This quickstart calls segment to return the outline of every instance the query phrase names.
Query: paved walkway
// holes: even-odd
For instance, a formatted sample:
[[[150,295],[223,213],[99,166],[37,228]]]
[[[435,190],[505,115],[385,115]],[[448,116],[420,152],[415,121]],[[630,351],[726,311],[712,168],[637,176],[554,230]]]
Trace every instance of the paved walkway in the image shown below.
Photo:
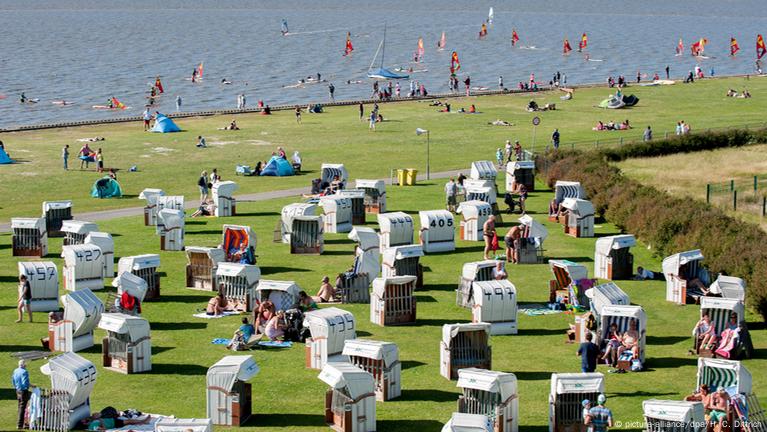
[[[95,222],[125,217],[139,216],[143,215],[144,207],[129,207],[127,208],[81,213],[74,214],[75,219],[86,221]],[[264,201],[274,199],[292,197],[310,193],[310,187],[304,187],[302,188],[296,188],[255,193],[238,195],[236,197],[237,201]],[[453,176],[457,176],[459,172],[469,170],[454,170],[435,173],[431,173],[430,179],[441,179]],[[185,200],[185,208],[190,209],[196,209],[199,205],[197,200]],[[0,232],[8,232],[11,230],[9,222],[5,224],[0,224]],[[417,176],[417,180],[422,181],[426,180],[426,174],[421,174]],[[383,179],[387,185],[392,183],[390,179]]]

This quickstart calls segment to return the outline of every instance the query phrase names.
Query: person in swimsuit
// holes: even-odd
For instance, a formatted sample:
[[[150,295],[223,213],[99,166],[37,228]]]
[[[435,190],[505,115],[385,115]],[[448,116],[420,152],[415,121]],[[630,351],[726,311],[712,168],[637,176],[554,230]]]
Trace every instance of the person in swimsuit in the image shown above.
[[[321,286],[317,295],[314,299],[316,302],[323,303],[331,302],[334,298],[335,294],[335,289],[329,282],[329,276],[324,276],[321,282]]]
[[[299,106],[296,106],[295,108],[295,112],[296,120],[298,124],[301,124],[301,110]]]
[[[287,327],[285,323],[285,312],[280,310],[270,319],[266,325],[265,329],[265,333],[268,338],[273,341],[284,336],[285,331]]]
[[[493,239],[496,233],[495,224],[495,215],[490,215],[486,222],[483,225],[483,235],[485,243],[484,252],[484,259],[486,260],[491,259],[487,256],[491,251]]]
[[[709,313],[704,312],[701,318],[697,323],[693,331],[700,341],[699,346],[701,348],[712,349],[716,344],[716,333],[714,327],[711,323]]]
[[[206,314],[211,316],[215,316],[223,314],[225,312],[228,305],[227,301],[224,295],[225,288],[223,284],[221,284],[217,295],[209,300],[206,310]]]
[[[32,317],[32,313],[30,304],[32,296],[31,291],[31,287],[26,275],[19,275],[18,296],[17,304],[18,318],[15,322],[18,323],[22,322],[24,310],[28,313],[30,323],[33,322]]]
[[[635,321],[631,321],[629,326],[629,330],[625,332],[622,338],[621,345],[618,349],[618,358],[624,351],[629,350],[633,353],[633,359],[637,359],[639,356],[639,334],[637,330],[637,325]]]
[[[261,303],[256,311],[254,311],[254,317],[253,322],[257,333],[264,333],[267,324],[271,318],[275,316],[275,306],[270,300],[266,300]]]
[[[520,245],[520,240],[522,236],[522,232],[524,228],[521,224],[510,228],[504,239],[506,247],[506,261],[511,262],[515,264],[518,263],[518,249]]]

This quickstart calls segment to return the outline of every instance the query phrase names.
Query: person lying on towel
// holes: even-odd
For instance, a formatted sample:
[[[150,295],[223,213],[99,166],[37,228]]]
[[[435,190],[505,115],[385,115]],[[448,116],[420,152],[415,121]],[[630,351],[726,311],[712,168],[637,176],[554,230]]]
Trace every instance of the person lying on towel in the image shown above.
[[[634,277],[635,280],[666,280],[663,274],[659,272],[654,272],[646,269],[641,266],[638,266],[636,275]]]
[[[229,306],[224,294],[225,287],[222,283],[216,296],[210,299],[207,305],[206,310],[206,314],[210,316],[215,316],[222,315],[226,311],[228,306]]]
[[[203,216],[211,216],[215,214],[215,209],[216,207],[212,200],[207,200],[198,207],[198,209],[190,216],[193,218]]]

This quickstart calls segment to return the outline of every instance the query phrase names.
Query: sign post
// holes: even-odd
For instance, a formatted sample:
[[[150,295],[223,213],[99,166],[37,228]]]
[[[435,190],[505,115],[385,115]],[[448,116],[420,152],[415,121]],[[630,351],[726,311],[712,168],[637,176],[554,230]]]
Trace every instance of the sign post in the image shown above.
[[[532,118],[533,129],[532,140],[531,153],[535,153],[534,152],[536,137],[536,131],[537,127],[540,123],[541,119],[537,116],[536,116]]]

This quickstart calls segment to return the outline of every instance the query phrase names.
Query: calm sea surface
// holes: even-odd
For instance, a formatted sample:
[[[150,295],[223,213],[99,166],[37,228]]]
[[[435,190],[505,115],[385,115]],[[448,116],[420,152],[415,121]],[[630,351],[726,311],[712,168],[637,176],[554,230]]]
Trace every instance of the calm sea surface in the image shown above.
[[[697,64],[689,54],[689,44],[704,36],[710,41],[705,54],[713,57],[700,63],[707,74],[712,67],[717,74],[749,73],[754,71],[756,33],[767,34],[767,9],[764,0],[629,1],[600,1],[534,0],[497,2],[474,1],[466,2],[388,0],[384,1],[324,0],[319,1],[135,0],[0,0],[0,95],[0,126],[7,126],[141,114],[148,89],[155,76],[161,74],[166,93],[159,101],[159,111],[175,111],[175,96],[181,95],[185,111],[236,107],[237,95],[245,92],[249,106],[261,99],[270,105],[328,100],[327,83],[297,88],[282,88],[317,72],[336,86],[336,98],[347,99],[370,96],[371,86],[366,74],[387,24],[385,67],[409,66],[419,37],[425,38],[426,55],[419,67],[428,71],[410,75],[432,92],[446,92],[450,52],[456,49],[462,62],[461,78],[470,73],[473,85],[496,88],[501,74],[507,87],[528,78],[531,72],[546,83],[557,70],[567,75],[568,83],[603,81],[609,75],[623,74],[634,80],[638,71],[651,76],[669,64],[672,75],[683,75]],[[583,31],[589,33],[588,53],[593,61],[586,61],[582,54],[561,55],[562,39],[567,36],[575,49]],[[92,105],[102,105],[113,95],[132,109],[118,112],[92,109]],[[487,39],[478,41],[477,34],[492,5],[496,15]],[[204,81],[196,85],[189,81],[194,66],[204,62]],[[342,57],[346,32],[350,30],[355,50],[351,57]],[[729,37],[737,37],[742,51],[736,58],[729,58]],[[511,28],[517,29],[522,45],[538,49],[511,49]],[[673,52],[679,38],[684,39],[686,55],[677,57]],[[447,50],[436,51],[436,43],[444,30],[447,36]],[[19,104],[19,93],[41,100],[36,104]],[[288,19],[291,35],[280,35],[281,19]],[[75,104],[63,107],[50,103],[61,98]],[[222,78],[232,81],[232,85],[221,85]],[[359,79],[363,84],[346,84]]]

